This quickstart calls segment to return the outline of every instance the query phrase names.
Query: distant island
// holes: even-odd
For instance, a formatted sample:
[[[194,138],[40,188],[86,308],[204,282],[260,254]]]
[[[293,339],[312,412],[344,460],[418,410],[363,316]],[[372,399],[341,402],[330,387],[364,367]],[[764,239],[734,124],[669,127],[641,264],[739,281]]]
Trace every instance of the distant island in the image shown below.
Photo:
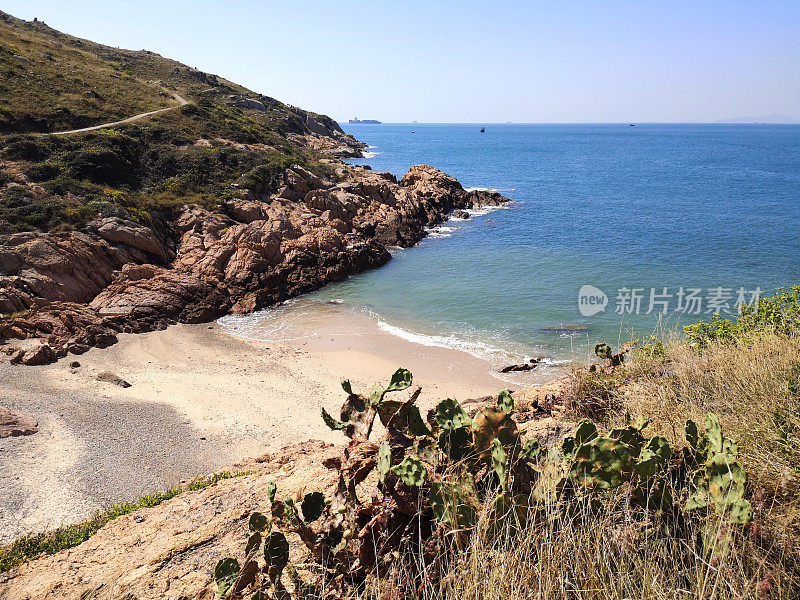
[[[755,117],[737,117],[716,121],[716,123],[723,124],[800,124],[800,121],[797,120],[785,115],[773,113],[768,115]]]
[[[351,124],[380,124],[381,122],[377,120],[371,119],[367,119],[361,120],[356,117],[354,118],[349,120],[348,123]]]

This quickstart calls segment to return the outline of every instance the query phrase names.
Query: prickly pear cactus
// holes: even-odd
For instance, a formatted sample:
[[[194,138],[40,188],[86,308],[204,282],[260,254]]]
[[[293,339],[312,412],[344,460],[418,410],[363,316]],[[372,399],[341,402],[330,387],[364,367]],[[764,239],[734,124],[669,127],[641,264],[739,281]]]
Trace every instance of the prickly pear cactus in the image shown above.
[[[513,398],[511,394],[508,390],[504,390],[499,393],[497,399],[496,404],[499,409],[507,414],[511,414],[514,409],[514,402]]]
[[[377,462],[377,468],[381,481],[385,481],[385,477],[390,472],[391,464],[391,449],[388,441],[384,440],[379,447]]]
[[[452,430],[470,426],[472,424],[472,420],[457,401],[449,398],[439,402],[436,406],[432,415],[433,417],[431,425],[435,425],[444,430]]]
[[[569,473],[570,477],[586,486],[607,489],[619,486],[627,479],[626,475],[632,470],[633,458],[629,447],[619,440],[609,437],[596,437],[577,447]]]
[[[606,343],[597,343],[595,346],[594,351],[597,356],[604,359],[610,360],[613,354],[611,347]]]
[[[473,450],[472,442],[473,438],[471,430],[467,427],[459,427],[461,428],[440,431],[437,441],[437,445],[444,454],[453,461],[460,461],[466,458],[472,454]]]
[[[698,465],[693,480],[693,488],[686,504],[686,510],[691,511],[701,508],[712,507],[719,513],[728,513],[731,523],[746,524],[752,519],[752,509],[749,501],[744,498],[747,476],[741,464],[737,459],[738,447],[733,441],[724,436],[720,421],[716,415],[708,413],[704,425],[704,431],[700,432],[696,424],[691,420],[686,423],[686,436],[693,458]]]
[[[425,482],[427,475],[427,471],[424,465],[418,458],[411,456],[406,456],[401,463],[390,468],[391,472],[399,477],[406,485],[419,487]]]
[[[538,461],[542,453],[541,444],[538,439],[529,439],[524,444],[520,453],[520,459],[522,460],[534,462]]]
[[[459,476],[453,476],[431,484],[429,498],[434,515],[437,520],[452,529],[469,528],[474,526],[477,521],[478,512],[476,502],[477,497],[472,476],[467,473],[463,473]]]
[[[647,439],[642,435],[642,431],[649,425],[649,421],[642,421],[637,426],[627,425],[629,426],[612,429],[607,436],[619,440],[632,448],[633,452],[638,455]]]
[[[231,557],[227,557],[218,561],[213,572],[214,579],[217,585],[217,598],[223,598],[234,584],[237,577],[240,571],[240,566],[237,560]]]
[[[508,493],[508,481],[509,477],[508,468],[508,462],[507,455],[499,439],[495,438],[492,442],[491,451],[491,460],[492,466],[500,481],[501,487],[504,493]]]
[[[579,446],[597,437],[598,435],[596,426],[588,419],[583,419],[578,423],[575,431],[573,437],[575,441],[575,445]]]
[[[644,478],[651,478],[663,467],[665,467],[671,455],[671,450],[669,444],[665,438],[657,436],[650,439],[642,449],[634,466],[634,470],[639,477]]]
[[[411,372],[400,367],[392,376],[388,386],[376,385],[370,396],[366,398],[354,393],[349,379],[340,384],[348,396],[340,411],[340,419],[333,418],[323,407],[321,413],[324,422],[330,429],[344,432],[346,436],[352,439],[361,439],[368,440],[371,433],[376,415],[380,415],[382,422],[388,427],[391,421],[398,419],[395,425],[398,429],[406,430],[412,435],[426,435],[427,431],[418,409],[413,404],[418,393],[409,401],[404,403],[394,401],[388,403],[383,400],[387,393],[403,390],[411,386],[413,379]]]
[[[325,496],[320,492],[306,493],[301,503],[301,511],[305,522],[310,523],[315,521],[322,515],[325,505]]]
[[[397,431],[408,437],[425,436],[431,434],[423,420],[418,407],[414,404],[419,394],[419,390],[408,401],[404,402],[393,400],[383,400],[377,406],[378,414],[382,423],[387,429]]]
[[[439,402],[428,414],[428,421],[437,436],[437,445],[444,454],[452,460],[459,461],[468,456],[472,451],[472,433],[470,427],[473,421],[457,401],[448,398]]]
[[[517,444],[519,437],[518,429],[514,420],[504,411],[496,407],[488,407],[480,410],[472,421],[473,443],[475,449],[482,458],[488,458],[493,440],[497,438],[503,446],[512,447]]]
[[[266,563],[267,573],[270,580],[274,583],[279,579],[282,572],[288,563],[289,559],[289,544],[284,534],[280,532],[273,532],[265,539],[264,550],[264,556]]]
[[[408,370],[400,367],[392,376],[389,384],[385,389],[385,393],[403,390],[411,386],[413,382],[413,374]]]
[[[269,517],[261,512],[256,511],[251,513],[248,524],[250,531],[255,532],[262,532],[268,528],[270,524]]]

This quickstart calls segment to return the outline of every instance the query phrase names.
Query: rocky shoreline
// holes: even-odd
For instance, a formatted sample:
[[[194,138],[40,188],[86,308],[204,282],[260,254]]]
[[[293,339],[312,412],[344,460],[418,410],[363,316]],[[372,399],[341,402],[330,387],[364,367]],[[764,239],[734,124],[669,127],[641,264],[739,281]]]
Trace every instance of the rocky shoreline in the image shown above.
[[[178,322],[193,323],[209,321],[228,313],[244,314],[318,288],[330,282],[383,264],[391,258],[386,246],[411,246],[424,237],[426,227],[444,220],[450,211],[508,203],[508,199],[493,191],[466,191],[455,178],[427,165],[414,166],[401,178],[327,158],[331,174],[322,178],[297,165],[286,169],[274,189],[247,193],[212,210],[195,205],[183,208],[177,218],[153,218],[148,226],[116,217],[90,222],[82,231],[21,233],[0,236],[0,310],[7,315],[0,323],[1,349],[12,363],[41,364],[115,343],[119,333],[135,333],[161,329]]]

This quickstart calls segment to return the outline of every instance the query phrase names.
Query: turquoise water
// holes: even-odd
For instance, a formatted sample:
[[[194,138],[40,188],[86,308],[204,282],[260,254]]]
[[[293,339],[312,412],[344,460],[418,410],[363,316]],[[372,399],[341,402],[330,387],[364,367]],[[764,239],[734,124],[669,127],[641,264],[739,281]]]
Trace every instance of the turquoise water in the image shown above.
[[[396,251],[388,265],[330,286],[312,296],[312,300],[339,302],[374,314],[385,330],[420,341],[472,348],[503,348],[516,356],[547,355],[563,359],[585,356],[596,341],[618,342],[647,335],[658,329],[710,318],[713,311],[734,311],[740,287],[747,302],[755,289],[768,290],[800,282],[800,126],[659,125],[488,125],[482,135],[479,125],[345,125],[345,130],[370,145],[369,158],[351,161],[401,176],[411,164],[429,163],[457,177],[465,187],[494,188],[515,201],[508,208],[445,223],[414,248]],[[578,292],[583,285],[593,285],[609,297],[605,310],[591,316],[579,311]],[[638,315],[621,288],[642,290]],[[661,296],[649,314],[651,289],[660,296],[665,289],[670,298]],[[693,288],[701,306],[686,301],[686,294]],[[677,307],[679,288],[685,289],[683,307]]]

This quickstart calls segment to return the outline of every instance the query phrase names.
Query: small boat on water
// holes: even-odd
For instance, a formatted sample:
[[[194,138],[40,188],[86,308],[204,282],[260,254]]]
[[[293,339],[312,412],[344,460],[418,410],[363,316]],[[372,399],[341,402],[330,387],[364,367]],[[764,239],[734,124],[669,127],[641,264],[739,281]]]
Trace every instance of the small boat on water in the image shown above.
[[[480,131],[481,133],[485,133],[485,127],[482,127]]]

